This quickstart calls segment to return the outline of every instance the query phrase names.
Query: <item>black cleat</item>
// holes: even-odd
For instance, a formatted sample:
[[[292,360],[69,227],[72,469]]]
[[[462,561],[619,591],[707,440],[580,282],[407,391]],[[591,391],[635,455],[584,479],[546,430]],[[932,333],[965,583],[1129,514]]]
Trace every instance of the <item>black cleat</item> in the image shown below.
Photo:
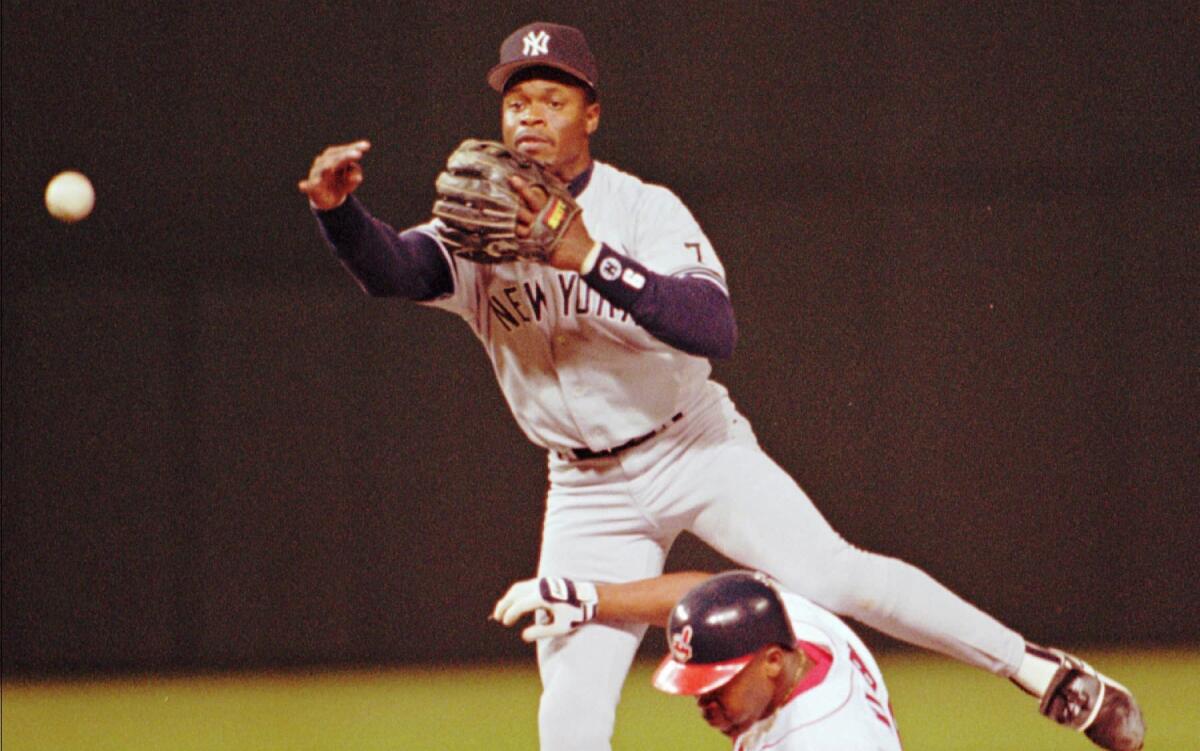
[[[1100,673],[1083,660],[1057,649],[1049,649],[1060,661],[1060,665],[1039,705],[1041,713],[1058,723],[1083,733],[1097,745],[1110,751],[1138,751],[1143,748],[1145,727],[1140,708],[1128,689]]]

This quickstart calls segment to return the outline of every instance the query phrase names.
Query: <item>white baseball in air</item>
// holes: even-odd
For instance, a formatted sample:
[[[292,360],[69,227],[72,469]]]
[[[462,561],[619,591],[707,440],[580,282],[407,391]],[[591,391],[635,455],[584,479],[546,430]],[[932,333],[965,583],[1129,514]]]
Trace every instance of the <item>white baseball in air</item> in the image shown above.
[[[45,203],[49,213],[57,219],[67,223],[76,222],[87,217],[93,209],[95,202],[95,193],[90,180],[80,172],[69,170],[58,174],[48,182],[45,192]]]

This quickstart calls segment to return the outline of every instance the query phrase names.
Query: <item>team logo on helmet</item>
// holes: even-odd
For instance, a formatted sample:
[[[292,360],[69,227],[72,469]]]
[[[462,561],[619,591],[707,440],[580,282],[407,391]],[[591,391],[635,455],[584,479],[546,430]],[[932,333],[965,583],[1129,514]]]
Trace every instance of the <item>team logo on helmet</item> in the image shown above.
[[[549,34],[544,30],[528,32],[523,39],[523,49],[522,54],[525,56],[532,56],[547,55],[550,38]]]
[[[677,662],[686,663],[693,657],[693,649],[691,643],[693,635],[693,627],[689,624],[684,626],[681,630],[672,635],[670,646],[670,650],[673,657]]]

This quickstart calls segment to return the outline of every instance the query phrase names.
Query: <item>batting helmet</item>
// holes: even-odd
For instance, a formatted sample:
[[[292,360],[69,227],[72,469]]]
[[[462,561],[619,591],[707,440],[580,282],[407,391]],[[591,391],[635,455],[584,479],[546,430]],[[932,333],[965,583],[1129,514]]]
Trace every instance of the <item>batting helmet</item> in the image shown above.
[[[659,666],[653,677],[653,686],[667,693],[689,695],[708,693],[727,683],[752,661],[760,649],[774,643],[793,650],[797,640],[779,594],[769,578],[762,574],[748,571],[731,571],[710,578],[688,592],[673,608],[667,626],[667,637],[670,653]]]

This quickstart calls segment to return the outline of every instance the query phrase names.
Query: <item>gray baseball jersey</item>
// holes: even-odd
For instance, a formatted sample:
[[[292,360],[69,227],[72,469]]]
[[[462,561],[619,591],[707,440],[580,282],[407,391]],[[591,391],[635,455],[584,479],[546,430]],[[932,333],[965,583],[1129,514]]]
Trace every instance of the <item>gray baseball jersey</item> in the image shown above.
[[[595,450],[608,449],[658,428],[696,402],[712,369],[708,360],[675,349],[655,338],[624,312],[589,288],[578,274],[531,262],[481,265],[447,255],[455,277],[455,291],[428,304],[459,314],[471,327],[487,351],[504,395],[519,425],[534,444],[553,449],[584,447]],[[578,199],[588,231],[595,238],[661,275],[702,277],[725,289],[724,269],[698,223],[680,200],[665,187],[650,185],[605,163],[596,162],[586,188]],[[639,279],[632,274],[626,283],[637,286]],[[425,230],[437,238],[432,223]],[[608,272],[619,278],[625,270]]]

